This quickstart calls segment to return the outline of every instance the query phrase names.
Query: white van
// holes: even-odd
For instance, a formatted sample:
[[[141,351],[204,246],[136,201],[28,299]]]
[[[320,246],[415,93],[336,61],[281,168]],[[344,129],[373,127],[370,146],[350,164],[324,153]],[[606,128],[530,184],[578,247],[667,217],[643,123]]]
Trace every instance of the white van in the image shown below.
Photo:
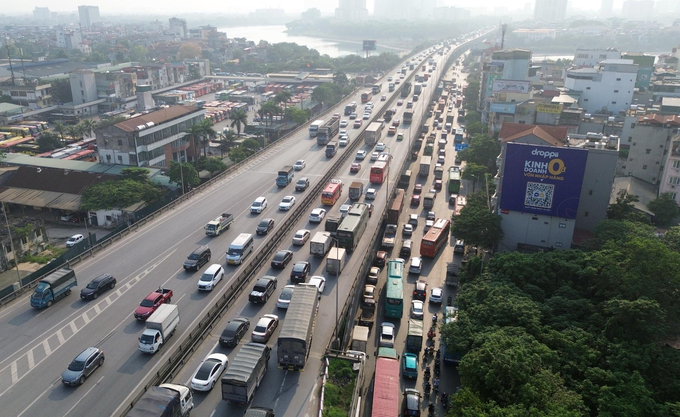
[[[236,265],[240,265],[247,256],[249,254],[253,251],[254,244],[253,235],[248,233],[241,233],[230,245],[226,255],[226,260],[228,264]]]

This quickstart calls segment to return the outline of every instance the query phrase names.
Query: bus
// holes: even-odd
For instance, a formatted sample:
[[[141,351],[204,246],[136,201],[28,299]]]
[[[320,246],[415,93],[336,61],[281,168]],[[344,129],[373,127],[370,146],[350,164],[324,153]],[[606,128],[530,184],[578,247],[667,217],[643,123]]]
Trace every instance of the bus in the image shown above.
[[[93,150],[85,149],[64,158],[64,160],[74,160],[81,161],[96,162],[97,160],[96,152]]]
[[[370,174],[370,183],[375,184],[382,184],[386,179],[388,175],[389,171],[389,161],[378,161],[371,167]]]
[[[461,357],[460,353],[454,352],[450,350],[447,350],[445,344],[441,338],[442,341],[440,345],[442,351],[442,355],[444,363],[448,363],[457,365],[460,361]],[[452,306],[448,306],[445,308],[444,321],[444,325],[452,323],[457,321],[458,317],[458,311],[457,307]]]
[[[353,101],[345,107],[344,112],[345,115],[348,116],[356,112],[357,107],[357,103]]]
[[[340,198],[342,191],[342,182],[338,180],[331,180],[324,189],[321,196],[321,200],[324,205],[334,205],[336,201]]]
[[[369,102],[372,98],[372,93],[371,91],[367,91],[363,93],[362,92],[361,99],[362,103],[366,103]]]
[[[458,128],[455,130],[454,139],[454,143],[462,143],[464,138],[464,131],[462,128]]]
[[[320,127],[324,124],[324,120],[317,120],[313,122],[312,122],[309,127],[309,136],[312,137],[316,137],[318,133]]]
[[[394,417],[400,415],[400,403],[401,399],[400,380],[400,363],[395,349],[381,347],[378,351],[378,356],[376,360],[371,417]]]
[[[31,125],[36,127],[39,132],[45,131],[48,130],[48,126],[47,122],[43,121],[22,121],[21,124],[24,125]]]
[[[28,127],[18,126],[2,126],[0,129],[4,132],[8,132],[18,136],[26,137],[27,136],[31,136],[31,133],[29,128]]]
[[[353,251],[358,244],[367,226],[369,218],[369,209],[367,204],[363,203],[356,203],[352,205],[347,214],[338,227],[336,231],[336,235],[338,240],[338,246],[346,249],[349,251]]]
[[[456,194],[460,191],[461,181],[461,175],[460,170],[455,167],[451,167],[449,170],[449,174],[448,191],[451,194]]]
[[[388,262],[387,268],[387,272],[385,313],[385,317],[392,318],[401,318],[403,314],[403,301],[404,297],[403,292],[404,283],[403,281],[405,262],[403,259],[393,259]]]
[[[440,218],[435,221],[433,225],[422,238],[420,248],[420,252],[421,256],[431,258],[435,257],[448,240],[450,233],[450,221],[444,218]]]

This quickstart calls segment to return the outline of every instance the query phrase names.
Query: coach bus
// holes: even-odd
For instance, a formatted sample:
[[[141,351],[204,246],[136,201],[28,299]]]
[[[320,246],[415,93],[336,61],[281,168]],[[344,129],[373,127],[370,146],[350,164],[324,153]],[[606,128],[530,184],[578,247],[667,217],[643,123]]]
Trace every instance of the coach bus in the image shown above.
[[[31,136],[31,133],[29,128],[28,127],[18,126],[14,125],[16,126],[4,126],[0,127],[0,129],[4,132],[8,132],[18,136],[26,137],[27,136]]]
[[[371,91],[367,91],[363,93],[362,92],[361,99],[362,103],[366,103],[369,102],[372,98],[372,93]]]
[[[338,246],[346,249],[349,251],[353,251],[358,244],[367,226],[369,218],[369,209],[367,204],[363,203],[354,203],[338,227],[336,231],[338,242]]]
[[[450,194],[456,194],[460,191],[461,179],[461,175],[460,170],[453,167],[449,168],[449,175],[448,190]]]
[[[321,200],[324,205],[334,205],[340,197],[342,192],[342,182],[337,180],[331,180],[327,185],[322,192],[321,196]]]
[[[389,161],[378,161],[370,168],[370,183],[375,184],[382,184],[386,180],[389,173]]]
[[[404,297],[403,293],[404,283],[404,260],[400,259],[393,259],[388,262],[387,267],[386,297],[385,310],[385,317],[392,318],[401,318],[403,314],[403,307]]]
[[[450,234],[450,220],[443,218],[438,218],[425,235],[423,236],[420,247],[420,256],[432,258],[436,256],[441,248],[445,245],[449,238]]]
[[[400,382],[400,363],[396,351],[391,348],[381,347],[378,351],[378,356],[376,360],[371,417],[394,417],[400,415],[400,401],[401,397]]]

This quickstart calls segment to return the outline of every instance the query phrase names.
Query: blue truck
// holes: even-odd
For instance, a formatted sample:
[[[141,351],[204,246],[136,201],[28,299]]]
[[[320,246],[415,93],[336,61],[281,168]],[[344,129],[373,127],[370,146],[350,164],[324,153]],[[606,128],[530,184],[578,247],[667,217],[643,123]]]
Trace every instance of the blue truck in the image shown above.
[[[282,169],[278,171],[278,175],[276,179],[276,185],[281,188],[286,186],[292,182],[294,175],[294,170],[293,166],[287,165],[282,168]]]
[[[328,158],[332,158],[336,154],[338,147],[338,142],[336,141],[330,141],[326,146],[326,148],[325,153]]]
[[[61,268],[39,281],[30,299],[31,306],[35,308],[42,308],[49,307],[55,302],[65,297],[71,293],[71,288],[77,286],[77,280],[74,270],[67,268]]]

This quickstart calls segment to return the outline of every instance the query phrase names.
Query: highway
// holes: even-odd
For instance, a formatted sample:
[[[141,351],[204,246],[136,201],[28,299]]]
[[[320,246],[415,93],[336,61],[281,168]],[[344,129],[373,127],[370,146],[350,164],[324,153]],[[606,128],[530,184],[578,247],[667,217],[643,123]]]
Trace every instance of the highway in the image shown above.
[[[227,266],[226,278],[211,292],[198,292],[195,285],[201,273],[185,273],[181,263],[198,245],[209,244],[213,254],[212,263],[224,263],[224,254],[232,240],[241,232],[253,232],[260,218],[273,217],[279,226],[289,213],[276,210],[283,195],[305,196],[293,191],[293,184],[281,190],[275,186],[274,180],[280,167],[304,158],[308,166],[295,177],[308,176],[313,187],[333,161],[325,158],[324,149],[303,129],[291,137],[277,143],[234,173],[114,244],[104,251],[74,267],[80,283],[74,294],[44,310],[32,309],[26,296],[0,310],[0,358],[0,401],[3,405],[2,414],[14,416],[73,416],[118,414],[121,408],[167,358],[175,345],[180,342],[205,314],[214,299],[225,292],[238,267]],[[150,357],[137,350],[137,339],[145,326],[133,318],[132,313],[142,299],[161,285],[174,291],[173,304],[179,305],[181,320],[177,333],[159,353]],[[80,387],[70,388],[61,384],[60,375],[75,356],[90,345],[104,349],[107,362]],[[92,301],[79,300],[78,292],[93,278],[103,273],[112,273],[118,280],[117,288]],[[235,222],[231,229],[217,238],[206,237],[203,228],[205,223],[224,211],[235,214]],[[306,406],[306,398],[290,393],[280,396],[276,409],[294,413]],[[277,388],[289,390],[292,386],[305,386],[311,396],[315,393],[308,378],[315,379],[314,371],[289,376]],[[269,207],[261,215],[251,215],[248,210],[251,202],[261,194],[269,199]],[[265,308],[241,305],[240,313],[255,317],[270,310],[271,301]],[[406,154],[406,139],[401,146],[392,146],[396,167]],[[361,102],[358,93],[337,105],[338,113],[351,101]],[[316,328],[332,327],[333,315],[324,310],[323,316],[330,316]],[[328,280],[325,297],[337,289],[335,278]],[[326,340],[319,336],[314,349],[325,347]],[[270,237],[257,236],[255,250]],[[383,111],[378,97],[374,113]],[[366,175],[369,164],[366,160],[360,175]],[[281,289],[283,282],[285,271],[279,274]],[[353,257],[347,268],[351,268],[358,257]],[[417,126],[419,114],[417,110],[413,126]],[[352,138],[359,132],[349,128]],[[377,218],[372,218],[372,227],[377,226]],[[269,374],[265,386],[273,379]],[[340,287],[340,298],[346,296]]]

